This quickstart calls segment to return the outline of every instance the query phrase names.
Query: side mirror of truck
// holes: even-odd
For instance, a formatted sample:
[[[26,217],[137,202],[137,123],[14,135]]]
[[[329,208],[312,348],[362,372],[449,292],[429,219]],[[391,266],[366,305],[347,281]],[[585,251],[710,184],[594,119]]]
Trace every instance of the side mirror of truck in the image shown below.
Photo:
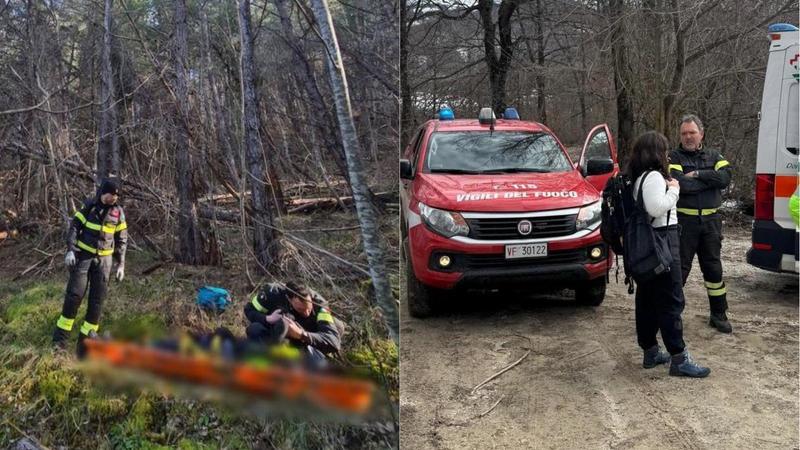
[[[587,163],[586,176],[597,175],[609,173],[613,171],[614,167],[614,163],[612,159],[608,158],[604,158],[602,159],[590,159]]]
[[[400,159],[400,179],[413,179],[414,174],[413,173],[412,166],[410,161],[406,159]]]

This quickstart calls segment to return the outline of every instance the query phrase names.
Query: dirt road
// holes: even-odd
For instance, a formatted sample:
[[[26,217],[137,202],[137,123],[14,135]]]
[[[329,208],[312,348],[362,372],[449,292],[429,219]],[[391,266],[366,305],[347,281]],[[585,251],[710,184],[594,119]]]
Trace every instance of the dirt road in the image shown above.
[[[596,308],[580,308],[570,302],[570,291],[519,298],[508,296],[461,299],[442,315],[424,320],[413,319],[403,310],[401,330],[401,448],[416,449],[439,448],[455,449],[468,448],[668,448],[785,449],[798,448],[798,277],[769,273],[747,265],[744,256],[751,237],[746,229],[727,229],[723,249],[733,335],[722,335],[707,325],[707,299],[696,261],[686,289],[687,306],[684,315],[685,341],[696,359],[713,368],[710,377],[703,380],[668,377],[668,365],[646,370],[641,367],[641,352],[635,341],[633,299],[613,278],[604,304]],[[474,386],[523,356],[529,347],[531,353],[518,365],[471,395]]]

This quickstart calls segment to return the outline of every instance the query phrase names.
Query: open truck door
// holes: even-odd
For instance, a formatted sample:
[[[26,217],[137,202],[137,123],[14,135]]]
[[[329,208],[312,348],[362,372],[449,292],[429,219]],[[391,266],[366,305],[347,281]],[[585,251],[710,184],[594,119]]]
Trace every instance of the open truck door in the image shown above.
[[[598,192],[602,192],[608,179],[619,171],[619,166],[617,156],[617,150],[611,133],[607,124],[601,124],[593,128],[587,136],[578,163],[578,168],[587,180]]]

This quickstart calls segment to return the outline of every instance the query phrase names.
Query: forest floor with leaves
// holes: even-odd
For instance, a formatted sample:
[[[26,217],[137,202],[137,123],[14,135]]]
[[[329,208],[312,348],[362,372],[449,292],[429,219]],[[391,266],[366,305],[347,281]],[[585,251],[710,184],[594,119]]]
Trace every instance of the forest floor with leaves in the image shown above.
[[[50,342],[53,328],[60,313],[67,276],[60,234],[17,237],[0,242],[0,449],[26,437],[48,448],[325,448],[385,448],[395,445],[399,374],[397,348],[387,334],[373,297],[369,278],[356,268],[310,248],[319,247],[362,269],[367,266],[354,213],[320,211],[307,214],[284,216],[279,225],[298,239],[289,240],[287,269],[293,270],[291,278],[306,282],[328,299],[335,315],[347,324],[341,361],[376,380],[375,412],[364,420],[338,421],[321,416],[312,420],[281,414],[279,405],[269,414],[253,414],[190,396],[168,395],[150,387],[139,389],[110,389],[96,382],[77,366],[73,356],[53,352]],[[241,310],[252,293],[251,282],[260,285],[274,278],[258,276],[251,261],[245,269],[248,253],[236,226],[218,229],[225,260],[222,267],[193,267],[162,260],[137,239],[134,228],[126,266],[126,278],[121,282],[111,281],[99,330],[121,339],[164,336],[179,331],[207,332],[224,325],[243,338],[246,321]],[[232,293],[233,303],[220,315],[204,312],[195,305],[196,288],[208,284],[224,287]],[[397,214],[383,214],[381,228],[387,242],[397,242]],[[387,257],[393,286],[397,289],[397,248],[390,248]],[[88,301],[84,299],[76,323],[80,324]],[[171,236],[161,236],[154,241],[164,244]],[[74,349],[77,325],[69,348]]]
[[[401,377],[404,383],[401,395],[401,447],[409,449],[511,448],[596,448],[600,449],[701,448],[798,448],[798,276],[767,272],[746,264],[745,254],[750,245],[749,223],[742,217],[737,224],[726,221],[722,253],[733,334],[722,334],[708,326],[708,301],[696,260],[685,289],[687,304],[683,315],[686,346],[696,359],[713,370],[706,380],[669,377],[667,365],[643,370],[641,351],[636,344],[633,296],[626,293],[626,285],[614,282],[613,270],[604,303],[596,308],[575,306],[571,291],[543,293],[545,287],[535,286],[536,293],[460,297],[437,316],[422,320],[411,318],[404,306],[401,316]],[[520,359],[520,363],[479,389],[472,388]]]

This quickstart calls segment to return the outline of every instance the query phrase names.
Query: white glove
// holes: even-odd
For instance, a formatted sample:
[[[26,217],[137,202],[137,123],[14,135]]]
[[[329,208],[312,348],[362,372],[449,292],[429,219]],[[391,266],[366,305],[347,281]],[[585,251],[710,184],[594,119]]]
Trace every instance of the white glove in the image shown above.
[[[273,324],[281,320],[282,316],[282,312],[280,309],[276,309],[272,314],[266,316],[265,319],[268,324]]]
[[[69,251],[66,253],[65,260],[65,264],[67,267],[71,267],[75,265],[76,261],[75,256],[73,251]]]
[[[115,277],[116,280],[118,281],[122,281],[124,278],[124,265],[119,265],[116,270]]]

